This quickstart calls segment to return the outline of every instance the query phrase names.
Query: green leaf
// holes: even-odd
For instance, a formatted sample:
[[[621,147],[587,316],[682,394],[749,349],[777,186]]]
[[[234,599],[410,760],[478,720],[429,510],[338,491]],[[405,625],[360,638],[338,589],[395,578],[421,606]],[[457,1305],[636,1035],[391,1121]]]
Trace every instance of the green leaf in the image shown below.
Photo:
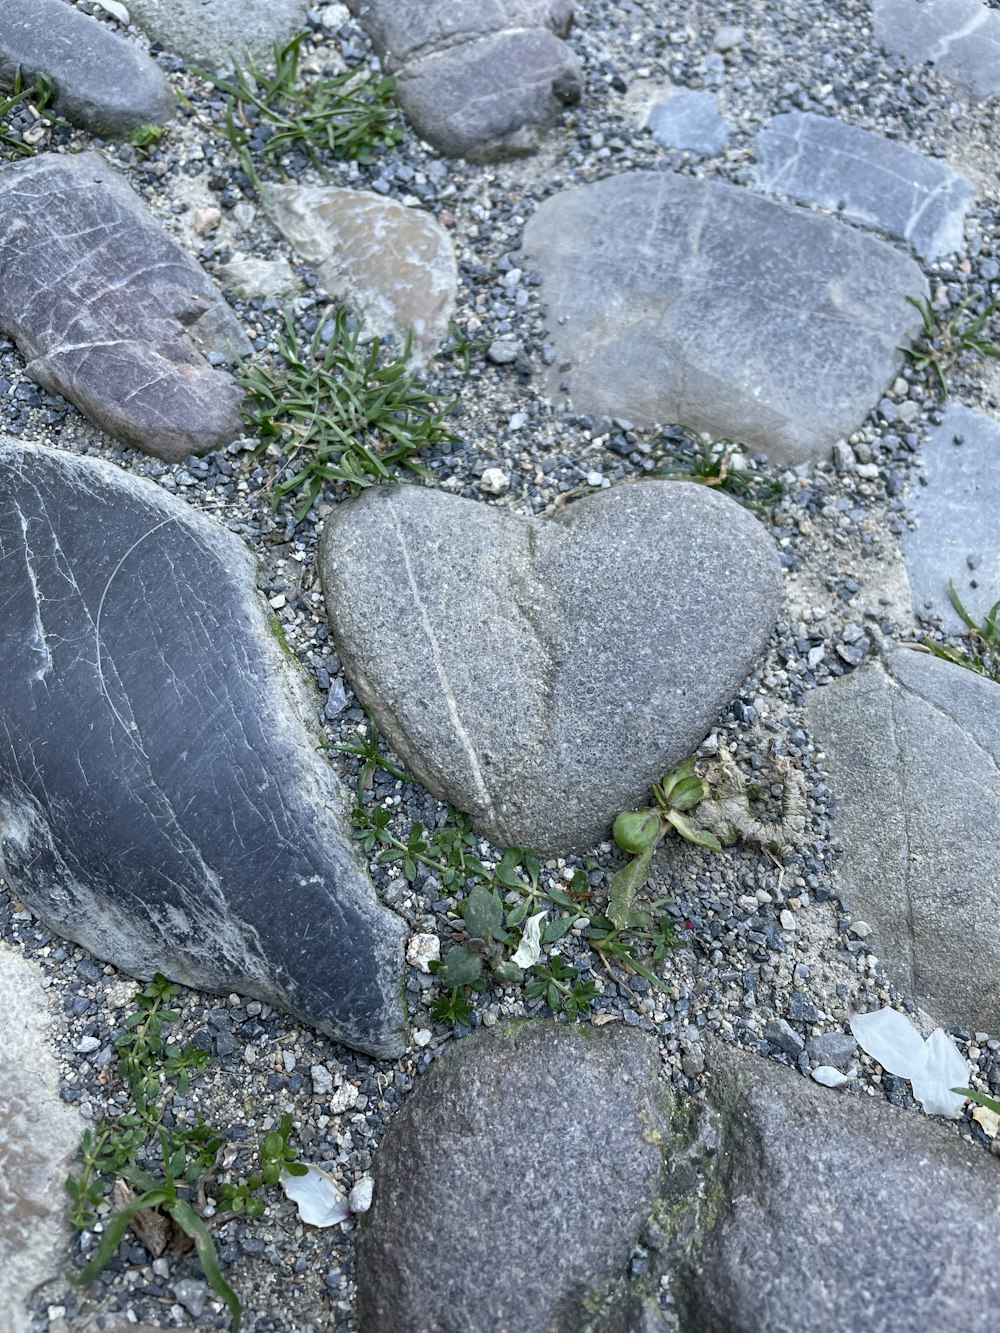
[[[692,809],[707,795],[708,786],[702,779],[696,776],[682,778],[673,788],[668,801],[672,809],[685,811]]]
[[[203,1271],[210,1285],[228,1307],[231,1315],[231,1333],[239,1333],[242,1313],[241,1304],[235,1292],[223,1278],[213,1240],[203,1221],[185,1201],[177,1200],[167,1211],[178,1226],[192,1240]]]
[[[435,979],[445,988],[461,987],[472,984],[480,979],[482,972],[482,957],[456,945],[451,949],[439,967],[435,971]]]
[[[694,825],[677,811],[672,810],[667,812],[666,817],[669,821],[685,839],[695,844],[703,846],[717,852],[721,852],[722,848],[721,844],[715,835]]]
[[[493,977],[499,985],[519,985],[523,980],[524,974],[522,969],[516,964],[511,961],[495,961],[492,966]]]
[[[655,848],[655,844],[614,874],[611,882],[608,912],[607,915],[617,929],[626,929],[630,922],[630,907],[636,895],[645,884]]]
[[[570,915],[563,915],[549,922],[542,931],[542,941],[546,944],[551,944],[563,938],[571,928],[575,918]]]
[[[166,1203],[171,1196],[166,1188],[157,1188],[143,1194],[110,1216],[105,1222],[97,1254],[79,1273],[70,1275],[70,1281],[78,1285],[86,1285],[97,1278],[117,1251],[133,1216],[143,1209],[158,1207]]]
[[[470,935],[483,939],[505,940],[507,936],[503,928],[503,906],[496,892],[475,884],[461,910]]]
[[[951,1091],[957,1095],[961,1095],[982,1106],[1000,1116],[1000,1101],[977,1091],[967,1088],[952,1088]]]

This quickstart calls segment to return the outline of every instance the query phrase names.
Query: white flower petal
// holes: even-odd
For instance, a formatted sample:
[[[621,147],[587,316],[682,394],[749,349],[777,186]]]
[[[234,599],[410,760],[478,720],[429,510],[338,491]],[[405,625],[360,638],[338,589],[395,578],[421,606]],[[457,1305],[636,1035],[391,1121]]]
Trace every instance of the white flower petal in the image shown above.
[[[927,1049],[923,1038],[906,1016],[887,1007],[877,1011],[852,1017],[850,1024],[852,1032],[862,1049],[891,1074],[911,1080],[919,1078],[927,1063]]]
[[[129,14],[124,4],[119,3],[118,0],[95,0],[98,5],[124,25],[128,27],[130,20]]]
[[[530,917],[526,920],[520,944],[518,948],[512,957],[511,961],[523,969],[528,969],[538,962],[541,953],[540,936],[542,923],[548,912],[542,911]]]
[[[306,1175],[295,1176],[282,1171],[281,1182],[287,1197],[296,1203],[302,1221],[317,1227],[329,1227],[350,1218],[350,1211],[347,1200],[332,1177],[317,1167],[309,1164]]]
[[[911,1079],[914,1098],[921,1102],[926,1114],[957,1118],[967,1098],[950,1090],[954,1087],[964,1087],[968,1085],[970,1071],[965,1059],[943,1029],[937,1028],[926,1042],[926,1064],[921,1074]]]

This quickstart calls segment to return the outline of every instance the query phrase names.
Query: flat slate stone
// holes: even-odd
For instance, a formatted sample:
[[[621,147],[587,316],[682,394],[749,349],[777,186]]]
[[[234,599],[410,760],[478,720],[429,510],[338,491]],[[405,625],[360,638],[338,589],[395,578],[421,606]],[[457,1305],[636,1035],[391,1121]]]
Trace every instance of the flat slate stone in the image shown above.
[[[230,65],[234,56],[242,62],[249,58],[257,62],[273,62],[274,44],[284,44],[307,26],[308,0],[151,0],[129,0],[129,14],[150,39],[161,43],[164,48],[181,56],[192,65],[213,69]]]
[[[64,1248],[69,1235],[64,1184],[86,1124],[79,1112],[59,1099],[60,1063],[46,1044],[51,1013],[40,970],[0,942],[0,1305],[2,1326],[14,1333],[31,1326],[25,1303],[35,1286],[58,1275],[65,1266]]]
[[[564,104],[578,102],[583,85],[579,60],[563,39],[572,22],[574,0],[348,0],[348,5],[368,33],[384,67],[396,76],[398,100],[419,135],[444,153],[479,161],[534,152],[542,135]]]
[[[62,0],[4,0],[2,24],[0,28],[0,87],[12,88],[19,68],[27,86],[40,72],[49,78],[53,87],[52,109],[62,117],[95,134],[107,136],[126,135],[140,124],[165,122],[175,110],[175,100],[162,72],[154,61],[133,43]]]
[[[680,90],[650,109],[645,125],[657,142],[669,148],[692,151],[702,155],[713,156],[723,151],[729,138],[729,127],[719,114],[717,97],[712,93],[690,90]]]
[[[250,350],[240,325],[210,278],[151,218],[137,194],[94,152],[69,156],[50,153],[0,168],[0,330],[15,341],[33,380],[72,402],[85,416],[113,436],[172,462],[217,448],[234,440],[242,432],[241,392],[227,373],[212,368],[203,354]]]
[[[780,573],[775,546],[759,522],[734,502],[689,482],[651,481],[614,488],[576,501],[554,519],[526,519],[483,503],[416,486],[378,487],[340,505],[329,515],[319,549],[319,569],[337,648],[352,685],[407,766],[432,792],[470,813],[478,829],[495,842],[555,854],[587,849],[606,836],[617,813],[645,802],[651,783],[692,753],[750,673],[772,630],[780,603]]]
[[[576,411],[653,423],[679,423],[764,450],[774,462],[793,464],[828,455],[834,442],[854,431],[883,394],[903,359],[899,350],[919,328],[919,316],[905,298],[927,293],[926,281],[914,261],[888,244],[829,218],[769,200],[737,187],[667,173],[636,171],[560,192],[541,203],[525,229],[522,263],[540,270],[556,356],[549,378],[554,392],[567,383]]]
[[[900,648],[808,696],[808,714],[817,744],[824,750],[838,812],[833,831],[845,848],[835,870],[838,891],[874,929],[873,949],[902,990],[942,1024],[1000,1032],[1000,685],[963,668],[916,651]]]
[[[912,245],[917,254],[928,261],[958,250],[964,246],[964,217],[976,191],[972,183],[941,162],[862,128],[811,113],[795,112],[776,116],[768,129],[757,136],[758,180],[762,187],[836,212],[854,222],[886,232]]]
[[[940,74],[976,100],[1000,93],[1000,12],[979,0],[872,0],[876,39],[883,48],[913,64],[933,63]]]
[[[392,334],[401,344],[411,329],[417,361],[426,360],[446,338],[457,290],[457,268],[453,245],[447,231],[429,214],[369,192],[331,187],[268,186],[268,212],[273,222],[306,262],[315,268],[321,289],[330,295],[347,299],[364,318],[371,331],[382,337]]]
[[[156,972],[201,989],[255,996],[347,1044],[383,1057],[403,1050],[403,922],[378,904],[343,815],[345,796],[306,724],[322,708],[277,643],[256,590],[257,564],[237,537],[152,484],[105,463],[9,441],[0,445],[0,870],[10,887],[50,928],[132,975],[146,979]]]
[[[216,265],[213,271],[216,279],[225,289],[244,299],[267,298],[296,293],[300,288],[300,282],[289,262],[282,258],[270,260],[259,259],[251,256],[235,258],[224,264]]]
[[[1000,1205],[1000,1164],[980,1148],[961,1141],[953,1127],[916,1113],[905,1113],[882,1101],[821,1088],[778,1064],[713,1044],[709,1051],[709,1100],[719,1113],[718,1169],[706,1193],[715,1225],[698,1232],[672,1283],[682,1330],[792,1330],[796,1332],[919,1333],[956,1327],[986,1333],[994,1328],[1000,1289],[1000,1244],[996,1222]]]
[[[593,1312],[586,1298],[618,1278],[620,1292],[630,1250],[655,1203],[669,1092],[659,1081],[656,1042],[635,1031],[604,1032],[535,1020],[490,1033],[482,1032],[451,1046],[418,1086],[391,1124],[374,1160],[374,1203],[358,1234],[358,1318],[363,1333],[507,1333],[514,1330],[578,1333]]]
[[[938,616],[947,630],[960,634],[967,628],[951,604],[948,581],[953,581],[962,603],[980,624],[1000,594],[1000,422],[957,403],[948,404],[940,424],[932,429],[928,446],[923,450],[924,466],[920,476],[925,485],[913,486],[907,497],[907,508],[919,521],[918,528],[905,530],[900,540],[912,591],[914,612]]]

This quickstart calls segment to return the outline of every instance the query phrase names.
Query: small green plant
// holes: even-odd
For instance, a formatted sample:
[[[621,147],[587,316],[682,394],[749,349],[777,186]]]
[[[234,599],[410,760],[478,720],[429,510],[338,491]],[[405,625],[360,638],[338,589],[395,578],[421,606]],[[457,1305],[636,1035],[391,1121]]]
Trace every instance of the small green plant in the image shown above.
[[[329,481],[342,481],[355,488],[397,479],[397,465],[429,480],[431,475],[413,457],[427,447],[456,440],[445,424],[452,401],[438,402],[407,367],[409,339],[398,357],[386,360],[377,337],[366,347],[360,346],[361,322],[351,328],[346,309],[340,308],[318,327],[307,346],[300,345],[290,315],[286,314],[286,336],[277,340],[283,368],[278,370],[240,366],[240,382],[248,397],[244,412],[249,426],[262,437],[253,458],[265,453],[269,441],[278,439],[292,473],[274,486],[274,503],[295,490],[305,494],[297,516],[304,517]]]
[[[81,1285],[95,1280],[114,1256],[129,1226],[138,1224],[146,1213],[156,1210],[192,1242],[207,1281],[230,1310],[232,1333],[238,1333],[241,1317],[240,1299],[223,1277],[208,1223],[196,1210],[197,1201],[212,1190],[221,1209],[213,1223],[239,1212],[260,1217],[265,1203],[256,1195],[263,1185],[276,1185],[283,1169],[294,1175],[306,1173],[288,1144],[293,1118],[285,1115],[278,1129],[266,1135],[259,1148],[260,1170],[237,1182],[215,1182],[213,1172],[225,1135],[200,1120],[192,1126],[164,1125],[163,1118],[169,1096],[187,1093],[191,1077],[207,1064],[208,1055],[190,1045],[179,1047],[166,1041],[164,1031],[181,1017],[171,1005],[182,989],[159,974],[138,993],[136,1010],[126,1019],[125,1032],[116,1039],[117,1071],[130,1095],[130,1106],[121,1116],[83,1134],[79,1151],[80,1173],[66,1178],[70,1223],[79,1230],[93,1227],[116,1182],[126,1182],[128,1200],[106,1217],[97,1253],[72,1280]],[[151,1157],[160,1159],[157,1173],[148,1164]]]
[[[19,67],[15,73],[12,92],[8,97],[0,97],[0,161],[9,161],[35,155],[36,145],[28,142],[14,131],[10,123],[11,115],[20,108],[30,107],[41,116],[50,101],[52,94],[52,83],[44,74],[37,74],[29,87],[24,86]],[[54,122],[50,116],[39,122],[46,129]]]
[[[246,175],[259,190],[260,184],[254,153],[261,144],[263,163],[274,168],[283,154],[297,148],[304,151],[315,168],[324,173],[326,159],[352,159],[369,165],[380,150],[392,148],[403,140],[404,130],[393,100],[395,81],[389,76],[378,77],[365,70],[351,69],[335,77],[299,82],[299,64],[302,46],[310,34],[303,31],[284,46],[274,46],[274,74],[267,74],[252,62],[245,69],[236,63],[232,78],[217,78],[206,72],[201,73],[227,95],[226,134]]]
[[[922,332],[911,345],[899,348],[911,361],[916,371],[932,371],[940,400],[947,399],[949,392],[947,374],[963,360],[975,357],[1000,358],[1000,345],[981,334],[984,328],[1000,307],[1000,301],[993,301],[977,314],[971,316],[970,307],[977,298],[970,296],[964,299],[948,317],[937,312],[929,299],[907,296],[907,300],[921,314]]]
[[[967,610],[960,598],[953,581],[949,581],[949,595],[953,606],[968,629],[964,637],[969,647],[965,650],[939,643],[925,637],[922,642],[935,656],[961,666],[1000,683],[1000,601],[995,602],[986,614],[982,623],[977,622]]]
[[[449,332],[449,338],[440,355],[458,358],[462,363],[465,375],[469,373],[473,353],[483,351],[489,346],[489,340],[484,338],[477,338],[471,335],[453,320],[449,320],[448,328]]]
[[[547,963],[538,963],[531,968],[534,978],[525,985],[524,994],[527,1001],[543,997],[553,1013],[565,1012],[569,1018],[577,1018],[588,1013],[597,995],[596,983],[580,981],[578,969],[564,960],[560,954],[553,954]]]
[[[149,150],[156,145],[163,139],[165,132],[163,127],[154,124],[148,123],[137,126],[133,129],[129,137],[129,142],[143,157],[148,156]]]
[[[1000,1101],[994,1098],[970,1088],[956,1088],[950,1089],[954,1094],[964,1096],[981,1106],[1000,1116]]]
[[[653,470],[642,475],[649,478],[685,480],[722,490],[745,507],[754,510],[771,509],[781,498],[785,489],[781,479],[751,467],[735,465],[737,458],[746,459],[743,449],[737,442],[726,439],[714,441],[683,428],[683,441],[669,443],[662,451]]]

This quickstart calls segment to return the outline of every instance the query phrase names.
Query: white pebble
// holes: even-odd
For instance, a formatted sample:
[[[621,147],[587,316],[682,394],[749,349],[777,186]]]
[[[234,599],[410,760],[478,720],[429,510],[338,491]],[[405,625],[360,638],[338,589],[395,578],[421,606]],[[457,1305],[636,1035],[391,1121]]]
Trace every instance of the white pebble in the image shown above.
[[[510,478],[501,468],[492,467],[485,469],[478,483],[479,489],[488,494],[499,495],[507,491],[510,485]]]

